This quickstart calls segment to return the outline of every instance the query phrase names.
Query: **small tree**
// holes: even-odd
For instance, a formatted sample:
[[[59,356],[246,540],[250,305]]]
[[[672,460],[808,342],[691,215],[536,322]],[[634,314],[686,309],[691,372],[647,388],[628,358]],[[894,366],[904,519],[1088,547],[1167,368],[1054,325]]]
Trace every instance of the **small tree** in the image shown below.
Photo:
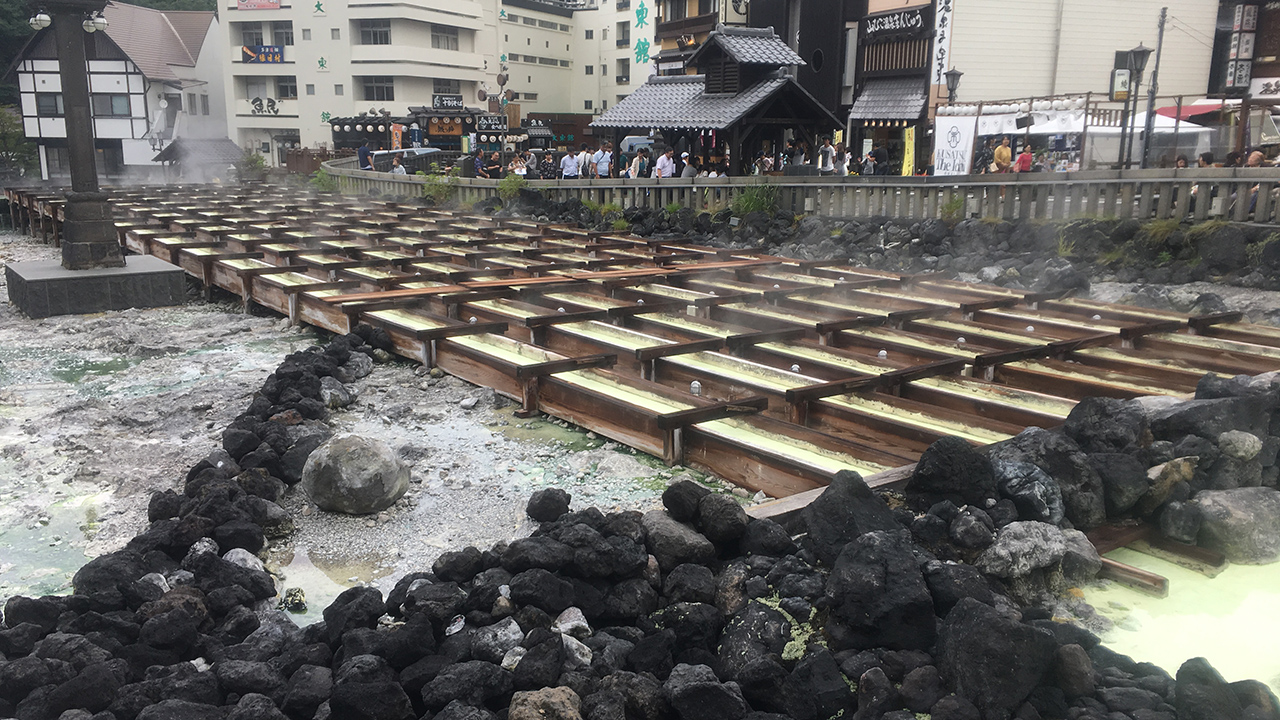
[[[16,178],[36,172],[39,166],[36,145],[25,137],[19,114],[15,107],[0,107],[0,177]]]

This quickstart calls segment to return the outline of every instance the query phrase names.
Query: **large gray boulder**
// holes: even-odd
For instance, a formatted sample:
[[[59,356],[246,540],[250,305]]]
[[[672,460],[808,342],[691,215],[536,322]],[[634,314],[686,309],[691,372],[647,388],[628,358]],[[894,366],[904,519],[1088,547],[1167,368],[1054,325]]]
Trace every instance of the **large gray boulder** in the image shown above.
[[[1225,490],[1206,490],[1196,495],[1191,502],[1200,509],[1202,517],[1198,540],[1201,546],[1223,553],[1230,562],[1249,564],[1266,564],[1280,559],[1280,492],[1267,487],[1248,487]]]
[[[1049,567],[1059,562],[1067,552],[1067,541],[1061,529],[1046,523],[1031,521],[1012,522],[1000,530],[995,541],[974,563],[983,572],[1003,578],[1023,577],[1038,568]]]
[[[310,499],[323,510],[358,515],[378,512],[390,506],[408,491],[410,471],[391,448],[381,441],[354,435],[348,435],[332,439],[319,446],[308,458],[302,473],[302,487]]]

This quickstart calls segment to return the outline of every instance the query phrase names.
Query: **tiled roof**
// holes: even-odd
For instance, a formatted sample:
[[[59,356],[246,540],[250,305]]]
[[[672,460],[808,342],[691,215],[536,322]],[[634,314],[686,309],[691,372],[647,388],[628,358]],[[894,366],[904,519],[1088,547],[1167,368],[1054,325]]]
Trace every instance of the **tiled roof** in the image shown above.
[[[927,101],[927,90],[926,81],[922,79],[872,79],[867,81],[862,90],[856,98],[848,116],[853,120],[868,119],[913,120],[920,117]]]
[[[772,28],[727,27],[719,24],[716,30],[709,34],[706,41],[698,49],[689,60],[689,64],[696,65],[698,59],[708,47],[719,46],[729,58],[738,63],[782,66],[805,65],[803,59],[775,34]]]
[[[172,67],[194,67],[209,26],[214,18],[214,13],[197,11],[161,11],[113,1],[102,11],[109,23],[106,33],[141,71],[149,80],[178,81]]]
[[[771,77],[759,82],[734,96],[704,94],[704,75],[681,75],[677,76],[650,76],[648,81],[602,114],[589,126],[603,128],[650,128],[725,129],[791,81],[788,77]]]
[[[206,139],[178,138],[168,145],[153,158],[153,162],[175,162],[188,165],[220,165],[224,166],[236,163],[244,158],[244,151],[228,138]]]

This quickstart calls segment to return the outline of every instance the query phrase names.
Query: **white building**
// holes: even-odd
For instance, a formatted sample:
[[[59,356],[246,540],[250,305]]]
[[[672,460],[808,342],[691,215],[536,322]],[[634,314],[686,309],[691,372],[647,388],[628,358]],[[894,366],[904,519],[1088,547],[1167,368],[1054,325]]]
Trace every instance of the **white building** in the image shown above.
[[[221,0],[225,31],[221,43],[230,56],[226,92],[230,137],[243,147],[264,153],[272,164],[282,163],[287,147],[331,147],[334,135],[328,120],[362,114],[403,116],[411,106],[450,112],[466,107],[495,112],[500,89],[510,91],[509,116],[582,114],[581,125],[644,82],[649,72],[648,55],[635,71],[636,39],[652,40],[652,24],[632,33],[640,0],[478,0],[302,0],[292,5],[275,0]],[[508,84],[499,87],[498,76],[505,63]]]
[[[213,12],[162,11],[114,2],[102,12],[109,23],[107,30],[93,33],[86,49],[99,176],[138,179],[160,173],[160,165],[152,159],[175,138],[213,139],[226,137],[226,114],[223,87],[224,55],[216,18]],[[46,179],[69,176],[64,111],[53,27],[37,32],[19,54],[13,68],[18,82],[25,135],[37,142],[42,175]]]

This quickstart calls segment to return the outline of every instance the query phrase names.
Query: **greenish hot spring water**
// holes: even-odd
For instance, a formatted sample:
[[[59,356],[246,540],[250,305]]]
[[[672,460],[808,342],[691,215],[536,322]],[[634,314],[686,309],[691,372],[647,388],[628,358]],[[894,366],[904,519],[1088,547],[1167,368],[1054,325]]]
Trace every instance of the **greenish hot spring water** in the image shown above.
[[[1109,553],[1106,557],[1168,578],[1170,590],[1167,598],[1156,598],[1115,583],[1085,589],[1085,600],[1114,623],[1113,629],[1101,638],[1109,648],[1138,660],[1152,662],[1174,675],[1183,662],[1194,657],[1205,657],[1229,681],[1258,679],[1280,694],[1280,615],[1274,610],[1280,606],[1280,565],[1231,565],[1213,579],[1171,563],[1126,548]]]

